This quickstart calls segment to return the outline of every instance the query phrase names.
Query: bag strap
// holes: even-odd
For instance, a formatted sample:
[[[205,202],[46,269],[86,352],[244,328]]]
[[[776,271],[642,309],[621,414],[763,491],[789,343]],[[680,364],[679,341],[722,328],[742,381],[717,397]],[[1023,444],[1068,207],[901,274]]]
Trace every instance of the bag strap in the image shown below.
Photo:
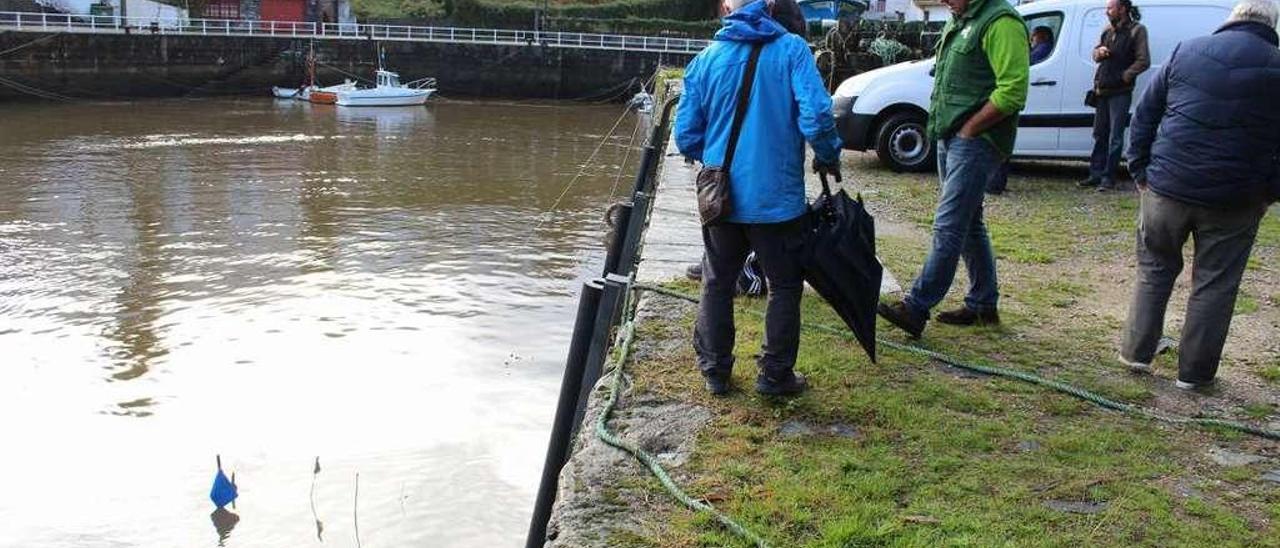
[[[755,43],[750,54],[738,95],[737,105],[732,124],[722,169],[726,172],[730,170],[740,133],[748,109],[749,101],[759,57],[763,47],[764,43]]]

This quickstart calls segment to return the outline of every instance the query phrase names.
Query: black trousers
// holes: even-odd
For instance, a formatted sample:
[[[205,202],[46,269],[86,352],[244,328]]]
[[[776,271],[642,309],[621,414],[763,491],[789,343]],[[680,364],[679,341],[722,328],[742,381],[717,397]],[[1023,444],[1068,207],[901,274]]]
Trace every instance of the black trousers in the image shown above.
[[[803,217],[788,222],[771,224],[747,224],[723,223],[703,228],[704,250],[701,301],[694,332],[694,346],[697,356],[697,364],[703,375],[727,379],[734,365],[735,332],[733,306],[737,280],[749,251],[755,250],[768,285],[768,297],[763,348],[757,360],[761,373],[771,382],[786,382],[791,379],[799,345],[800,323],[800,301],[803,288]]]

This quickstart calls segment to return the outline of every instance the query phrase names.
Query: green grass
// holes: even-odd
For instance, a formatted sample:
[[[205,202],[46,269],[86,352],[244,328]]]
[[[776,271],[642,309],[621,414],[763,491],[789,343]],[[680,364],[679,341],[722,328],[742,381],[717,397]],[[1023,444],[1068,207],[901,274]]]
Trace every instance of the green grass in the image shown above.
[[[665,100],[667,92],[666,90],[669,82],[682,80],[685,70],[681,67],[665,67],[658,71],[655,81],[655,97],[659,100]]]
[[[1254,313],[1258,311],[1259,307],[1258,301],[1248,294],[1242,291],[1238,294],[1234,309],[1234,315],[1245,315]]]
[[[1157,481],[1185,473],[1185,464],[1169,455],[1192,454],[1183,436],[1151,422],[1122,417],[1063,395],[991,378],[960,378],[914,356],[888,351],[873,366],[852,341],[842,338],[805,331],[799,361],[816,388],[797,400],[769,399],[741,389],[724,400],[705,397],[691,368],[692,352],[685,349],[678,358],[634,363],[638,389],[651,390],[660,378],[663,391],[710,406],[718,418],[699,440],[697,452],[685,471],[695,478],[691,492],[720,494],[718,506],[764,534],[777,546],[1042,546],[1175,543],[1193,546],[1225,539],[1242,545],[1262,542],[1277,530],[1260,529],[1237,515],[1237,509],[1222,502],[1183,500]],[[676,528],[664,546],[737,546],[742,544],[701,516],[674,511]],[[853,440],[823,435],[786,439],[778,435],[778,425],[792,419],[817,424],[852,424],[859,433]],[[749,356],[760,344],[760,301],[739,303],[739,356]],[[1089,516],[1062,513],[1045,507],[1049,500],[1103,502],[1109,506],[1100,514]],[[803,305],[806,319],[832,325],[837,320],[817,298],[807,297]],[[735,372],[735,385],[748,388],[753,378],[749,365]],[[1263,512],[1261,499],[1233,503]],[[1019,442],[1036,441],[1033,451],[1019,450]]]
[[[1246,416],[1255,419],[1264,419],[1276,412],[1275,406],[1273,404],[1261,403],[1249,403],[1244,406],[1243,410]]]
[[[1280,384],[1280,364],[1275,364],[1264,367],[1260,370],[1259,375],[1261,377],[1269,383],[1276,384]]]
[[[1110,412],[1075,398],[1018,381],[967,374],[920,357],[883,348],[875,365],[851,339],[804,330],[797,368],[811,378],[812,390],[790,400],[761,397],[750,390],[762,337],[762,300],[738,301],[735,392],[723,399],[704,394],[688,343],[629,365],[635,391],[709,406],[716,418],[700,436],[692,459],[679,471],[690,494],[705,497],[778,547],[931,546],[1280,546],[1280,489],[1257,481],[1258,468],[1223,469],[1204,465],[1209,446],[1263,443],[1233,431],[1185,429]],[[1036,169],[1014,177],[1009,194],[989,200],[986,215],[1000,261],[1003,326],[977,329],[931,324],[919,345],[967,360],[1031,372],[1080,386],[1112,399],[1154,406],[1169,380],[1127,374],[1115,362],[1115,343],[1122,326],[1119,319],[1090,312],[1104,284],[1114,284],[1116,268],[1130,268],[1137,199],[1117,193],[1102,195],[1077,191],[1070,176]],[[883,231],[876,251],[903,284],[912,281],[925,257],[937,186],[932,177],[893,175],[860,164],[849,170],[883,224],[906,224],[907,230]],[[673,506],[659,519],[672,525],[661,532],[628,540],[633,546],[746,546],[710,519]],[[1261,273],[1277,271],[1280,222],[1272,215],[1260,230],[1257,255]],[[778,428],[787,421],[848,425],[858,432],[852,439],[824,434],[784,438]],[[641,340],[689,337],[692,310],[683,317],[640,326]],[[818,298],[807,294],[802,304],[805,322],[840,326],[839,318]],[[1104,503],[1096,515],[1065,513],[1045,506],[1050,501]],[[1264,301],[1242,294],[1239,314],[1274,314],[1278,300]],[[1275,412],[1274,406],[1246,402],[1235,419],[1264,419]],[[1280,384],[1280,360],[1257,374]],[[962,271],[945,308],[958,305],[964,284]],[[902,335],[881,321],[880,335],[902,341]],[[1175,485],[1194,485],[1198,496],[1180,495]],[[674,287],[693,293],[695,286],[681,281]]]

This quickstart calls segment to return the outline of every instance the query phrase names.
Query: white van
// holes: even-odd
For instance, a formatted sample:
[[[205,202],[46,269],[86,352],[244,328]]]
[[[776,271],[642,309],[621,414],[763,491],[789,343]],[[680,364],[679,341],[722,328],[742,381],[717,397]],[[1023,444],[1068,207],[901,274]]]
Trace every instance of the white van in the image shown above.
[[[1044,60],[1030,67],[1030,86],[1026,106],[1020,117],[1015,157],[1087,159],[1091,155],[1093,109],[1083,103],[1086,92],[1092,87],[1096,65],[1090,55],[1106,25],[1105,0],[1044,0],[1017,6],[1029,30],[1042,26],[1052,28],[1055,39],[1053,52]],[[928,171],[936,168],[934,145],[924,136],[933,80],[931,74],[933,59],[899,64],[859,74],[843,82],[833,96],[836,121],[846,149],[865,151],[874,148],[881,160],[897,171]],[[1235,0],[1137,0],[1142,24],[1147,25],[1152,65],[1138,80],[1135,94],[1140,92],[1149,78],[1158,71],[1179,41],[1210,34],[1225,22]]]

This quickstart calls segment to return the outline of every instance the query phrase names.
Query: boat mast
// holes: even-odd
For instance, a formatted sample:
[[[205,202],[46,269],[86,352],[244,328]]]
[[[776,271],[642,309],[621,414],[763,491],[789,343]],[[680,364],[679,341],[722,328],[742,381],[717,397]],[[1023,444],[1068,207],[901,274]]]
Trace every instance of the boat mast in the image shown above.
[[[311,41],[308,55],[307,81],[304,87],[308,87],[316,85],[316,61],[314,49],[314,41]]]

